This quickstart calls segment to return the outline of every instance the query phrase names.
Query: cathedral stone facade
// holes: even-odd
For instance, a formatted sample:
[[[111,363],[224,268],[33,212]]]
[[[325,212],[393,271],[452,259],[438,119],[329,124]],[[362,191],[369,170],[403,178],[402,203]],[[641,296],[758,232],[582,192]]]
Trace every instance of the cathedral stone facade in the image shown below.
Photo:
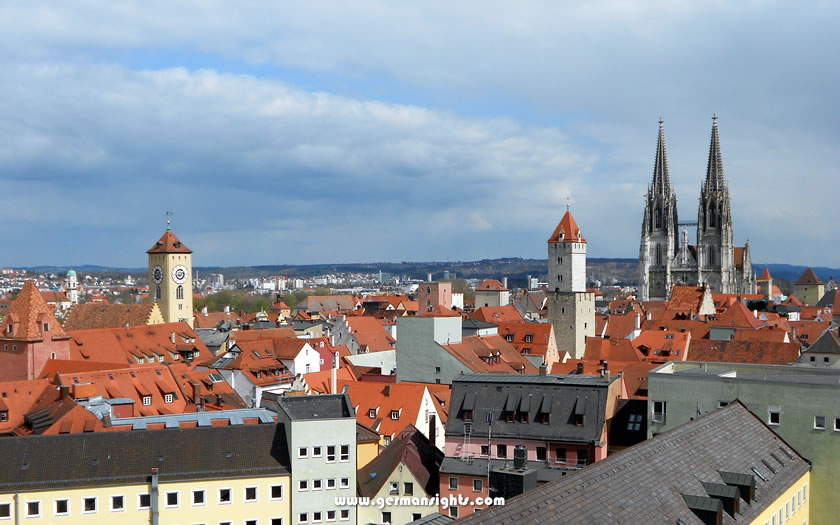
[[[695,246],[688,244],[688,230],[679,231],[680,225],[690,226],[678,221],[676,196],[670,180],[664,134],[663,121],[660,122],[653,178],[646,197],[640,248],[640,271],[639,294],[642,300],[666,300],[673,285],[691,285],[698,286],[708,283],[713,293],[756,293],[756,277],[752,269],[749,241],[742,247],[734,247],[730,197],[724,174],[718,133],[717,118],[713,117],[711,140],[706,176],[701,188],[697,220],[697,238]]]

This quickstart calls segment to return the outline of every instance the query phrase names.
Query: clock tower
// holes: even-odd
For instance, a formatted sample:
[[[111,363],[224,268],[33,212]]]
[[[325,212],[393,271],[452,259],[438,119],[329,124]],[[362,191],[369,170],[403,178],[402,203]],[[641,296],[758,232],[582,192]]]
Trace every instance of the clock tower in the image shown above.
[[[193,305],[191,257],[192,251],[183,244],[168,227],[166,231],[153,247],[147,251],[149,268],[149,288],[150,298],[159,304],[160,309],[166,322],[175,322],[184,321],[193,327]]]

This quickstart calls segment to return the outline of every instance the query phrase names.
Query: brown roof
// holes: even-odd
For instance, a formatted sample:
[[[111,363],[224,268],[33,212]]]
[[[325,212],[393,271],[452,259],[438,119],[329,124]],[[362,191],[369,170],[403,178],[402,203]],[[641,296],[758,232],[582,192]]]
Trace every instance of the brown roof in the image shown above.
[[[733,247],[733,256],[736,269],[742,269],[744,261],[745,247]]]
[[[488,372],[493,373],[537,373],[538,369],[526,358],[521,355],[511,344],[506,342],[503,337],[496,335],[490,336],[472,336],[464,337],[461,342],[441,346],[476,373]]]
[[[157,303],[124,305],[117,304],[87,303],[75,305],[71,308],[64,326],[65,330],[83,330],[99,328],[111,328],[146,325],[155,310],[159,310]]]
[[[584,243],[586,242],[570,211],[567,210],[560,222],[548,240],[547,243],[568,242],[579,242]]]
[[[41,294],[46,302],[50,303],[69,302],[69,300],[64,292],[60,291],[40,291]]]
[[[800,352],[800,343],[769,343],[761,341],[744,341],[738,340],[728,341],[706,340],[694,340],[690,342],[689,353],[689,359],[693,361],[723,362],[765,364],[790,364],[798,359]]]
[[[811,285],[824,284],[810,267],[804,271],[802,275],[794,284],[799,285]]]
[[[497,280],[493,279],[485,279],[476,289],[476,291],[502,291],[507,290],[502,283]]]
[[[491,323],[496,324],[503,322],[521,322],[525,320],[514,305],[505,305],[504,306],[482,307],[474,311],[469,318]]]
[[[183,244],[181,242],[170,230],[167,230],[154,246],[147,251],[148,254],[157,253],[192,253],[192,251]]]
[[[9,306],[5,324],[14,323],[19,323],[12,338],[21,340],[38,341],[43,340],[42,323],[49,323],[52,334],[52,339],[58,339],[67,338],[67,334],[55,318],[46,302],[33,281],[27,280],[17,297]]]
[[[765,268],[759,280],[768,280],[772,279],[771,275],[767,266],[765,266]]]

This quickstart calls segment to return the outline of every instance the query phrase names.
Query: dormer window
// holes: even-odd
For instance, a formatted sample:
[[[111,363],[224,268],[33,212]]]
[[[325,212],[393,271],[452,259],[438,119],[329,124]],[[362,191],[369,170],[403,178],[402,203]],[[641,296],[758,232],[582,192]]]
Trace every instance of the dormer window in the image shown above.
[[[48,330],[49,332],[50,327],[49,323],[43,323],[43,331],[47,332]]]
[[[151,404],[151,396],[143,396],[142,398],[142,402],[143,406],[150,406]]]
[[[533,335],[528,334],[528,335],[525,336],[525,342],[528,343],[532,343],[533,341]]]
[[[374,418],[376,417],[376,409],[369,409],[369,418],[373,419]]]
[[[575,417],[575,425],[578,426],[584,426],[584,414],[576,414]]]
[[[392,410],[390,414],[391,419],[394,420],[399,420],[400,412],[397,410]]]
[[[164,397],[164,401],[168,404],[173,402],[173,394],[171,393],[167,393]]]
[[[4,411],[0,411],[0,422],[7,422],[8,420],[8,411],[6,410],[2,410]]]
[[[506,341],[509,342],[513,342],[514,338],[514,335],[512,334],[507,334],[506,337]]]
[[[7,332],[11,334],[13,330],[13,326],[12,324],[8,324],[7,327]]]

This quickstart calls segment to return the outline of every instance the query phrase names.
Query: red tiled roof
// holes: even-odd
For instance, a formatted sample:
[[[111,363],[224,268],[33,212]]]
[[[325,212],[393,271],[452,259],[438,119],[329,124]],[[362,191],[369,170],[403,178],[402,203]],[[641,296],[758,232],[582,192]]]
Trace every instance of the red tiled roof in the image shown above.
[[[42,291],[40,292],[44,299],[48,303],[52,303],[69,302],[65,292],[61,291]]]
[[[759,280],[770,280],[772,279],[771,275],[767,266],[765,266],[764,270]]]
[[[325,394],[330,394],[331,386],[331,369],[327,368],[320,371],[307,373],[303,375],[304,380],[312,393]],[[347,366],[336,370],[337,384],[345,384],[358,381],[351,371]],[[337,386],[338,392],[335,393],[340,393],[342,387]]]
[[[372,317],[349,316],[344,318],[349,328],[350,335],[354,337],[362,348],[366,348],[368,352],[393,350],[396,341],[384,327],[380,320]]]
[[[418,317],[461,317],[461,315],[453,310],[442,305],[438,305],[431,311],[418,314]]]
[[[670,299],[666,302],[665,309],[670,311],[687,313],[693,311],[696,315],[700,310],[702,304],[705,291],[705,287],[687,286],[673,286]]]
[[[189,348],[199,352],[196,361],[211,358],[212,354],[206,346],[186,322],[179,322],[126,328],[107,328],[71,331],[70,356],[73,360],[108,362],[124,362],[135,364],[141,359],[146,363],[157,363],[162,356],[165,361],[176,361],[175,356],[180,356],[179,351]],[[172,339],[173,334],[175,339],[173,344]]]
[[[18,340],[37,341],[43,340],[43,323],[49,323],[52,339],[66,339],[67,335],[62,327],[56,320],[51,310],[33,281],[27,280],[16,298],[10,304],[4,324],[19,323],[19,325],[15,330],[13,338]],[[8,332],[4,330],[2,335],[9,337]]]
[[[605,336],[611,339],[625,339],[635,328],[636,313],[630,313],[625,315],[609,315],[607,323]]]
[[[173,232],[167,230],[152,248],[147,251],[148,254],[157,253],[192,253],[192,251],[183,244],[180,241]]]
[[[813,285],[824,284],[810,267],[804,271],[802,275],[794,284],[797,285]]]
[[[88,303],[74,305],[70,310],[64,326],[65,330],[84,330],[98,328],[111,328],[131,326],[147,325],[155,311],[162,317],[157,303],[125,305],[117,304]]]
[[[586,241],[583,236],[570,211],[567,210],[560,222],[548,240],[547,243],[568,242],[576,242],[585,243]]]
[[[470,316],[470,318],[494,324],[505,322],[521,322],[525,320],[514,305],[504,305],[506,306],[482,307],[474,311]]]
[[[802,342],[809,345],[814,343],[831,325],[831,321],[790,321],[789,323],[795,330],[797,338]]]
[[[474,372],[517,373],[538,373],[537,368],[499,335],[490,336],[472,336],[464,337],[461,343],[454,343],[441,346]]]
[[[690,361],[726,362],[764,364],[789,364],[795,361],[800,356],[800,343],[771,343],[752,341],[728,341],[706,340],[692,340],[690,347]]]
[[[485,279],[476,289],[476,291],[506,291],[507,289],[498,280],[492,279]]]
[[[716,320],[712,322],[712,326],[719,327],[738,328],[757,329],[766,325],[765,322],[757,318],[756,314],[741,302],[736,301],[721,314],[717,315]]]
[[[351,381],[347,382],[341,381],[338,386],[339,392],[346,386],[347,392],[354,407],[358,407],[356,414],[358,422],[375,430],[381,435],[394,437],[408,425],[416,423],[418,419],[424,395],[427,389],[426,385],[418,384],[388,384]],[[395,411],[399,414],[396,420],[391,418],[391,411]],[[374,417],[370,417],[370,410],[375,410]]]
[[[508,322],[499,324],[498,329],[498,333],[514,346],[518,351],[524,355],[534,355],[547,356],[548,348],[553,324],[547,323],[524,322],[512,323]]]
[[[686,360],[688,350],[691,339],[691,334],[687,332],[661,331],[659,330],[648,330],[642,332],[637,338],[632,341],[633,346],[640,352],[646,356],[649,362],[653,362],[662,363],[673,360]]]
[[[0,382],[0,411],[7,411],[8,420],[0,423],[0,435],[11,433],[17,428],[24,424],[24,414],[29,412],[38,399],[56,388],[46,379],[37,379],[22,381],[8,381]]]

